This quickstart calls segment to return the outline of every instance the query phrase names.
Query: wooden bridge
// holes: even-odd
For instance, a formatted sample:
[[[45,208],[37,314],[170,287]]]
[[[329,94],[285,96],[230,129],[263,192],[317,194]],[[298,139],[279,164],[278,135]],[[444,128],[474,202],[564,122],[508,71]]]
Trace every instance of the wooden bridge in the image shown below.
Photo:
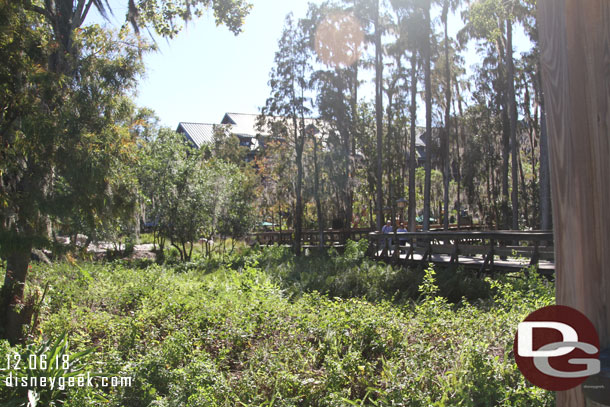
[[[441,230],[410,232],[397,232],[384,234],[365,228],[346,230],[326,230],[322,232],[323,245],[321,241],[319,231],[305,230],[302,234],[302,248],[309,249],[319,247],[328,247],[343,248],[347,239],[357,241],[365,238],[369,240],[368,256],[378,260],[409,266],[426,265],[431,263],[454,267],[460,266],[481,272],[500,272],[517,271],[537,264],[539,273],[546,275],[553,275],[555,269],[554,260],[553,235],[551,231],[487,231],[475,230],[477,226],[471,226],[468,230],[454,228],[447,231]],[[287,230],[280,232],[261,232],[250,235],[250,242],[262,245],[293,245],[293,230]]]
[[[369,233],[369,254],[374,258],[400,264],[411,265],[433,263],[475,269],[480,272],[498,272],[517,271],[537,264],[539,273],[545,275],[552,275],[555,269],[554,260],[553,235],[551,231],[504,231],[439,231],[395,233],[385,234],[374,232]]]

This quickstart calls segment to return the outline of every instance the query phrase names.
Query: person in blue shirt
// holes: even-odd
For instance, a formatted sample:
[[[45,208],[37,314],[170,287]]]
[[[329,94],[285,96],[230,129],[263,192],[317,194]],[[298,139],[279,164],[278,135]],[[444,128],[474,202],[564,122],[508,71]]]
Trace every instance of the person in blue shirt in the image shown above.
[[[404,223],[401,222],[397,230],[397,232],[408,232],[406,228],[405,227]],[[408,238],[402,237],[400,238],[399,239],[399,244],[400,246],[404,246],[406,243]]]
[[[382,227],[382,231],[381,229],[382,234],[388,234],[393,232],[393,229],[391,224],[391,220],[387,220],[386,224]],[[386,246],[386,244],[388,244],[388,248],[391,248],[392,240],[391,238],[387,237],[386,237],[382,239],[381,249],[383,250]]]

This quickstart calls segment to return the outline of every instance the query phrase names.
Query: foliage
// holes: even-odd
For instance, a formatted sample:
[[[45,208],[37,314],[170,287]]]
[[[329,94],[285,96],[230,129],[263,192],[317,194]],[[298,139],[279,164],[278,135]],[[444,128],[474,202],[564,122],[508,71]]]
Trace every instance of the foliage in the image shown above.
[[[511,353],[515,327],[530,311],[553,302],[553,285],[532,275],[528,278],[491,280],[494,296],[483,300],[453,304],[445,300],[431,268],[419,282],[410,282],[411,287],[420,287],[421,300],[399,304],[385,300],[387,293],[368,291],[366,298],[346,294],[343,298],[302,290],[298,295],[286,296],[287,283],[268,267],[272,262],[279,266],[299,261],[293,254],[277,249],[262,253],[252,252],[240,266],[220,266],[212,272],[193,269],[178,273],[167,267],[129,268],[119,263],[70,265],[63,263],[43,268],[36,265],[31,275],[31,287],[49,283],[51,288],[42,310],[41,337],[57,338],[65,331],[70,336],[72,353],[97,345],[97,350],[89,355],[89,364],[109,374],[134,376],[133,386],[103,389],[106,402],[85,399],[75,388],[69,389],[64,406],[146,406],[150,405],[185,406],[270,405],[283,406],[407,405],[412,406],[553,406],[553,394],[529,385],[519,372]],[[351,243],[344,256],[333,253],[302,270],[314,280],[326,261],[353,270],[366,248],[363,243]],[[361,285],[372,276],[354,270]],[[300,288],[296,280],[290,290],[295,295]]]
[[[27,312],[18,315],[31,248],[48,245],[53,231],[75,236],[79,233],[87,233],[90,239],[95,239],[98,232],[127,226],[135,205],[135,182],[132,169],[135,163],[135,143],[126,126],[132,107],[129,97],[142,70],[141,57],[150,48],[125,29],[116,32],[103,29],[96,25],[83,28],[71,37],[70,56],[58,52],[58,39],[53,37],[55,28],[38,15],[2,2],[2,10],[4,22],[1,42],[11,45],[4,51],[6,59],[12,61],[3,73],[10,86],[2,88],[9,98],[0,121],[2,141],[0,151],[0,256],[6,260],[12,273],[6,273],[0,304],[0,316],[5,335],[15,341],[21,336],[22,318],[27,319]]]
[[[19,114],[19,120],[14,119],[1,122],[6,131],[0,154],[4,157],[0,171],[2,175],[1,235],[7,239],[31,239],[46,233],[46,215],[57,224],[57,229],[66,234],[86,233],[91,236],[107,222],[125,221],[126,214],[134,209],[133,173],[128,169],[134,165],[134,143],[123,123],[130,114],[132,106],[126,97],[135,84],[135,77],[141,72],[140,51],[127,32],[112,33],[90,25],[75,38],[83,58],[77,66],[78,82],[41,68],[30,78],[23,78],[24,72],[14,73],[23,84],[23,94],[13,97],[29,99],[33,109]],[[5,256],[11,247],[4,240]],[[34,95],[27,96],[34,88]],[[40,26],[41,33],[46,29]]]
[[[225,126],[215,126],[213,135],[212,150],[212,156],[225,162],[231,163],[244,169],[247,168],[250,150],[249,147],[241,146],[239,137],[234,134],[231,134],[229,128]]]
[[[308,94],[310,88],[311,64],[310,60],[311,50],[308,46],[306,34],[302,23],[295,23],[290,13],[286,18],[285,25],[274,60],[275,65],[271,72],[269,83],[271,90],[271,94],[261,112],[259,119],[259,127],[270,129],[273,136],[277,138],[283,135],[294,145],[294,158],[296,166],[294,223],[295,227],[294,246],[295,253],[301,254],[301,235],[303,220],[303,207],[302,186],[304,177],[303,156],[307,130],[304,119],[311,114],[311,99]]]
[[[22,320],[27,314],[18,315],[32,246],[43,246],[53,231],[54,222],[76,237],[78,231],[86,231],[93,239],[100,229],[103,235],[114,237],[129,228],[136,201],[133,167],[135,153],[134,142],[125,126],[132,109],[129,96],[142,69],[141,58],[151,48],[139,37],[131,36],[125,24],[118,34],[95,26],[82,27],[93,4],[105,19],[112,11],[108,1],[66,0],[39,2],[20,0],[0,3],[2,57],[7,63],[0,71],[3,80],[0,125],[0,256],[7,259],[10,272],[6,274],[0,302],[0,318],[5,329],[4,335],[13,341],[20,340]],[[243,0],[192,0],[186,1],[128,0],[127,18],[136,32],[141,25],[153,26],[158,33],[171,37],[180,29],[178,21],[188,21],[193,15],[198,16],[206,9],[211,8],[217,24],[225,24],[237,35],[251,6]]]
[[[203,15],[205,11],[212,10],[216,25],[226,25],[229,30],[236,35],[240,33],[245,19],[253,5],[244,0],[189,0],[185,1],[169,0],[138,0],[129,0],[130,13],[128,17],[135,26],[143,25],[152,26],[157,33],[163,36],[173,38],[183,28],[181,23]]]
[[[235,165],[218,160],[205,160],[201,150],[193,149],[186,141],[184,136],[167,129],[161,129],[152,141],[144,143],[141,151],[142,163],[139,176],[142,191],[148,202],[147,217],[154,229],[163,251],[164,239],[168,239],[178,251],[182,260],[188,261],[192,255],[193,243],[203,237],[207,239],[208,255],[210,241],[218,236],[222,237],[231,236],[237,238],[243,237],[251,228],[254,220],[251,203],[253,187],[252,179]]]
[[[64,332],[54,342],[50,339],[44,343],[37,344],[33,343],[22,349],[11,349],[4,340],[0,349],[1,360],[7,361],[7,369],[3,370],[2,377],[3,389],[0,393],[2,398],[10,401],[9,406],[22,406],[35,407],[39,405],[52,407],[62,405],[68,394],[71,380],[76,384],[80,377],[84,384],[86,373],[93,367],[85,362],[88,355],[95,351],[95,347],[71,354],[67,336]],[[91,397],[100,401],[105,399],[98,393],[89,388]],[[29,384],[34,377],[37,385],[22,386],[24,381]],[[47,381],[43,386],[40,379]],[[95,373],[96,378],[102,373]]]

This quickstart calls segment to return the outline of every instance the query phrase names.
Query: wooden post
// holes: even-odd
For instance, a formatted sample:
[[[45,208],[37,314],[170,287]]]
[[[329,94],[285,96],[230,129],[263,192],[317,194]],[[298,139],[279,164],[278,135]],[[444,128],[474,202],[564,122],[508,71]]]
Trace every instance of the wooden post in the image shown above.
[[[573,307],[586,314],[598,330],[602,349],[610,346],[610,310],[607,305],[610,294],[610,160],[610,0],[540,0],[539,5],[539,20],[543,85],[547,122],[550,159],[557,289],[557,303]],[[581,388],[557,393],[557,407],[586,406]]]

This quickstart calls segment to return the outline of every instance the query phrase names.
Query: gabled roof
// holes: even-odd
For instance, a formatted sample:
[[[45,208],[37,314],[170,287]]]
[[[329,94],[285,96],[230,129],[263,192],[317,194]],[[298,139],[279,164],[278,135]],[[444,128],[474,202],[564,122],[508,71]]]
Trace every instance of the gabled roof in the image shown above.
[[[268,122],[265,124],[263,132],[258,130],[257,125],[259,114],[238,113],[226,113],[219,124],[187,122],[180,122],[176,131],[185,135],[189,141],[193,143],[198,148],[205,144],[213,142],[214,133],[217,127],[225,127],[231,133],[237,135],[241,139],[246,138],[250,139],[252,145],[257,145],[258,136],[270,136],[271,132],[269,122],[280,121],[285,118],[267,116]],[[321,134],[325,138],[331,130],[331,126],[328,122],[318,119],[305,118],[305,126],[314,126]]]
[[[257,128],[257,121],[260,115],[258,114],[236,113],[226,113],[220,124],[229,125],[230,132],[239,136],[251,137],[255,137],[259,135],[266,136],[270,135],[269,125],[266,124],[263,131],[259,131]],[[329,124],[319,119],[305,118],[305,126],[314,125],[319,130],[323,132],[328,132],[330,128]],[[278,116],[267,116],[267,120],[272,119],[269,121],[279,121],[284,119]]]
[[[425,147],[425,139],[426,129],[424,128],[422,129],[418,127],[417,129],[416,127],[416,132],[419,132],[419,134],[416,133],[416,142],[415,140],[416,147]]]
[[[210,143],[213,141],[214,129],[215,124],[204,123],[180,122],[176,131],[185,134],[190,141],[194,143],[197,148],[199,148],[204,144]]]
[[[221,124],[231,125],[231,133],[241,136],[254,137],[259,134],[261,134],[257,129],[256,125],[258,114],[230,113],[226,113],[222,119]]]

